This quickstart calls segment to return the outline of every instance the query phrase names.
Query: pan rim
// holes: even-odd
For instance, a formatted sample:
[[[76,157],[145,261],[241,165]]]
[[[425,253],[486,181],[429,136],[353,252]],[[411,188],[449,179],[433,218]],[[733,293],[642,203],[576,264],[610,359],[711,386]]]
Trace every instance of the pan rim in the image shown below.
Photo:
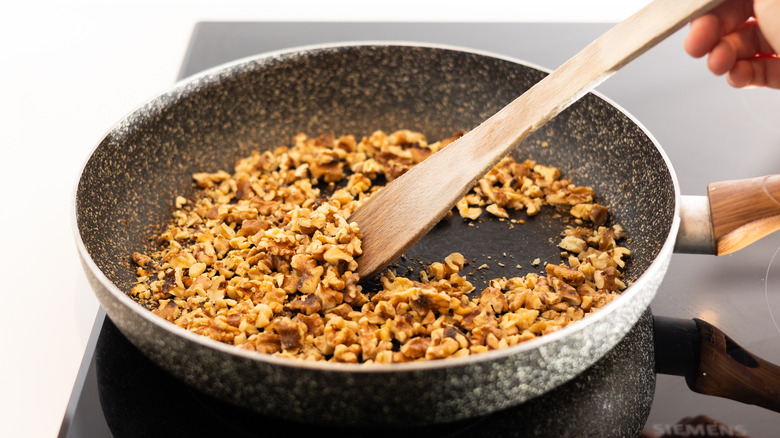
[[[207,69],[177,81],[170,87],[130,111],[106,132],[84,161],[73,191],[71,218],[78,253],[88,270],[108,293],[122,305],[130,307],[134,315],[142,318],[145,322],[211,350],[252,361],[257,361],[276,366],[340,373],[396,373],[469,366],[481,362],[487,362],[539,349],[599,321],[624,306],[618,304],[633,299],[665,272],[665,261],[671,257],[680,223],[680,203],[681,195],[678,179],[668,156],[652,133],[630,113],[610,99],[595,90],[588,93],[604,101],[629,119],[648,137],[662,158],[673,185],[674,193],[674,209],[671,226],[667,236],[656,257],[629,287],[603,309],[559,330],[513,346],[463,357],[426,361],[388,364],[338,363],[323,361],[307,361],[242,350],[230,345],[191,332],[151,313],[118,288],[98,266],[86,248],[79,228],[77,207],[79,186],[88,163],[101,143],[111,134],[126,125],[134,117],[147,118],[149,114],[140,114],[143,109],[162,107],[174,104],[202,86],[208,86],[220,76],[238,69],[250,67],[254,64],[263,65],[275,59],[319,51],[367,47],[391,47],[396,46],[461,52],[503,60],[549,73],[550,70],[520,59],[488,51],[453,45],[407,41],[380,41],[351,41],[304,45],[248,56]],[[656,293],[654,289],[647,299],[648,303]]]

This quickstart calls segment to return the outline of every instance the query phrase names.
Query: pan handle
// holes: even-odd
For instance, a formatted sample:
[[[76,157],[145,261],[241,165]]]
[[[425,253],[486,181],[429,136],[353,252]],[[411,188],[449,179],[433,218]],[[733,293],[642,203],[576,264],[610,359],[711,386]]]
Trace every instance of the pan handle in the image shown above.
[[[660,373],[684,376],[690,389],[698,393],[726,398],[780,412],[780,367],[764,360],[748,352],[717,328],[701,319],[683,319],[654,316],[654,340],[656,356],[656,372]]]
[[[720,255],[729,254],[745,247],[773,232],[780,230],[780,175],[770,175],[762,177],[718,182],[708,184],[708,196],[683,196],[681,206],[681,226],[677,238],[675,251],[685,253],[702,253]]]
[[[716,255],[724,255],[738,250],[775,231],[780,230],[780,175],[770,175],[762,177],[713,183],[708,186],[708,194],[713,223],[713,231],[716,247]]]

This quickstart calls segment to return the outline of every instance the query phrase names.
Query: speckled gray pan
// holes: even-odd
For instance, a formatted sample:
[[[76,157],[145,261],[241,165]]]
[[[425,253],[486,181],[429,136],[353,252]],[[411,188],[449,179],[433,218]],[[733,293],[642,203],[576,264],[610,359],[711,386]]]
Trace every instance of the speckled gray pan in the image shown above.
[[[188,332],[151,314],[126,295],[136,278],[128,256],[143,248],[154,227],[167,223],[175,196],[193,193],[191,175],[194,171],[230,169],[236,159],[254,149],[286,144],[297,132],[367,135],[375,130],[416,129],[432,140],[472,128],[544,76],[544,72],[514,60],[455,48],[383,43],[310,47],[245,59],[186,80],[129,115],[106,134],[85,165],[76,191],[75,208],[78,247],[89,281],[106,312],[128,339],[165,370],[207,393],[271,415],[314,422],[349,424],[427,424],[473,417],[526,401],[569,381],[608,352],[632,328],[648,306],[661,281],[670,259],[678,226],[679,190],[665,155],[642,126],[606,99],[590,93],[541,129],[517,151],[517,156],[560,167],[566,176],[580,184],[591,185],[629,235],[632,255],[626,274],[633,284],[617,299],[592,316],[552,334],[510,348],[474,356],[435,362],[383,365],[365,365],[300,362],[239,350]],[[485,228],[482,238],[444,223],[411,250],[430,258],[429,247],[449,251],[448,242],[458,243],[481,257],[509,252],[528,259],[546,250],[543,259],[561,257],[551,241],[564,226],[550,227],[540,244],[518,243],[545,230],[541,218],[509,231]],[[445,233],[455,228],[457,240]]]

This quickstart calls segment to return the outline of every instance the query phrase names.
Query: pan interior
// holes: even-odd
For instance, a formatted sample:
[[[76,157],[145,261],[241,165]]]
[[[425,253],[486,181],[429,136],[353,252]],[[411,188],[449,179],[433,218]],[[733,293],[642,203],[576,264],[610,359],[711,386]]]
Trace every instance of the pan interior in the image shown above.
[[[192,172],[230,170],[237,159],[255,150],[289,144],[293,135],[303,132],[313,136],[330,130],[337,135],[352,134],[359,138],[379,129],[389,132],[403,128],[422,131],[430,141],[448,137],[454,132],[470,130],[546,75],[541,71],[509,60],[446,48],[377,44],[371,45],[322,48],[263,57],[230,66],[181,85],[143,107],[116,126],[97,147],[83,170],[76,197],[77,223],[81,239],[95,264],[121,291],[129,291],[136,279],[129,255],[144,248],[154,231],[168,222],[176,195],[193,195]],[[590,93],[547,124],[514,152],[516,157],[558,167],[567,179],[595,188],[599,202],[610,208],[611,222],[621,224],[627,232],[632,256],[625,272],[629,280],[637,277],[651,265],[669,234],[674,213],[675,191],[672,175],[660,151],[640,125],[606,101]],[[405,254],[396,267],[400,271],[419,269],[420,264],[441,260],[453,251],[461,251],[471,263],[475,286],[488,279],[543,271],[544,261],[561,262],[556,243],[566,224],[564,216],[547,211],[533,218],[517,215],[525,224],[484,220],[471,227],[456,214],[444,221]],[[539,266],[531,264],[536,257],[541,258]],[[489,269],[475,270],[484,263]]]

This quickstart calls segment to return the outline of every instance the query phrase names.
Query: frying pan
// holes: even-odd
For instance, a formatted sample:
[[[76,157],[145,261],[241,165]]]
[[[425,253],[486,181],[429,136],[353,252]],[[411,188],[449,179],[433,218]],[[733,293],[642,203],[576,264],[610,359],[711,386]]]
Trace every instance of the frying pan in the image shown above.
[[[499,56],[450,47],[389,43],[359,43],[307,47],[249,58],[204,72],[180,83],[127,116],[107,133],[85,164],[75,194],[76,241],[86,274],[103,308],[122,333],[150,359],[178,378],[210,395],[275,416],[319,423],[364,425],[444,423],[478,416],[514,405],[546,393],[575,377],[619,342],[645,312],[666,271],[680,227],[681,197],[674,172],[664,152],[640,123],[602,96],[590,93],[539,130],[516,151],[517,157],[559,167],[572,181],[592,187],[612,213],[610,220],[626,228],[633,254],[624,274],[631,284],[619,297],[596,313],[561,330],[507,349],[442,361],[371,365],[302,362],[238,350],[189,332],[151,314],[126,295],[136,280],[128,255],[143,248],[153,229],[167,223],[175,196],[193,194],[192,172],[230,168],[238,157],[286,143],[298,132],[367,135],[376,130],[417,129],[431,139],[446,138],[455,131],[471,129],[547,74],[538,68]],[[454,250],[463,252],[477,267],[484,261],[492,267],[474,276],[513,276],[534,270],[533,259],[561,262],[555,244],[566,222],[549,211],[513,228],[501,222],[485,221],[470,228],[454,217],[444,221],[407,252],[396,267],[439,260]]]

